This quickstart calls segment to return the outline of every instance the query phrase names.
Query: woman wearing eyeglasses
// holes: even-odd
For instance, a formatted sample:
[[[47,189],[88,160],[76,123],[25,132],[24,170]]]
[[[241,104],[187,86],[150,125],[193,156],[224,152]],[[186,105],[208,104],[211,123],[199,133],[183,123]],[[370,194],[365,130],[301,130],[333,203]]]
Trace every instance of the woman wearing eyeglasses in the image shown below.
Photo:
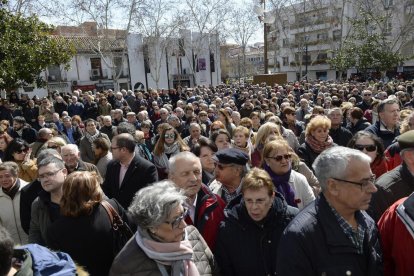
[[[381,140],[375,135],[371,133],[363,131],[358,131],[349,142],[348,145],[349,148],[353,148],[361,151],[371,157],[371,161],[370,165],[372,173],[378,178],[384,173],[388,172],[388,168],[385,156],[385,151],[384,146]]]
[[[27,142],[19,138],[15,138],[17,139],[12,140],[8,146],[5,153],[4,160],[2,161],[12,161],[16,163],[19,167],[18,177],[23,180],[29,182],[34,181],[37,177],[37,171],[38,171],[35,160],[30,158],[32,150]]]
[[[128,210],[138,226],[137,232],[114,259],[109,275],[160,275],[164,276],[197,275],[217,275],[216,269],[212,254],[205,241],[195,227],[185,224],[185,218],[188,212],[185,206],[186,198],[175,186],[171,181],[161,181],[142,189],[137,193]]]
[[[64,182],[62,196],[60,204],[60,212],[61,216],[50,225],[47,232],[47,244],[50,248],[68,253],[76,262],[87,270],[91,276],[96,275],[96,276],[107,275],[114,257],[113,251],[114,237],[111,223],[108,213],[101,203],[106,198],[100,186],[99,177],[94,173],[86,171],[77,171],[68,175]],[[129,224],[129,220],[124,209],[116,200],[112,199],[105,200],[113,207],[125,223]]]
[[[242,195],[230,202],[225,213],[226,217],[219,230],[216,248],[214,253],[222,275],[235,275],[239,276],[262,275],[275,275],[276,267],[276,256],[279,240],[285,228],[297,213],[297,209],[287,205],[281,194],[277,192],[271,179],[268,173],[261,169],[257,168],[252,168],[243,179],[241,186],[241,191]]]
[[[263,152],[262,166],[266,172],[268,172],[277,190],[285,199],[288,205],[302,209],[309,203],[313,201],[315,198],[314,194],[305,176],[293,170],[292,169],[292,150],[285,140],[278,139],[267,143],[264,147]]]
[[[160,180],[167,178],[168,174],[168,166],[169,168],[168,162],[169,158],[180,152],[185,151],[189,151],[188,147],[182,139],[177,130],[174,127],[170,126],[163,129],[159,138],[155,146],[153,151],[154,159],[154,163],[156,166],[158,171],[158,175]]]

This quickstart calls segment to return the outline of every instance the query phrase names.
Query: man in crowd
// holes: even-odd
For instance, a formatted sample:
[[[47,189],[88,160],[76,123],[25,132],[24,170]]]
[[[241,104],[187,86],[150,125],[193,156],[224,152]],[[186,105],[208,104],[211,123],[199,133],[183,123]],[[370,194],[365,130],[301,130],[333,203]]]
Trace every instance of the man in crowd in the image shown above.
[[[13,118],[13,127],[9,133],[12,138],[20,138],[24,140],[28,143],[30,144],[36,141],[37,135],[37,134],[36,130],[27,125],[26,122],[25,118],[20,116],[16,116],[18,117]]]
[[[110,198],[115,198],[124,208],[128,208],[136,192],[140,189],[154,182],[158,181],[158,175],[156,167],[150,162],[135,154],[135,145],[136,143],[132,135],[128,133],[123,133],[116,136],[112,139],[111,149],[113,157],[113,160],[108,163],[106,177],[102,187],[106,195]]]
[[[336,146],[323,151],[314,162],[313,167],[322,189],[320,196],[297,215],[285,230],[280,242],[277,257],[277,273],[282,276],[291,275],[382,275],[382,262],[378,231],[374,221],[364,210],[368,209],[371,196],[377,189],[374,184],[375,178],[370,169],[370,158],[365,154],[357,150]]]
[[[61,155],[68,173],[69,174],[75,171],[87,171],[94,172],[98,175],[99,175],[99,171],[95,165],[84,161],[80,158],[81,155],[78,146],[74,144],[67,144],[69,145],[62,146],[61,149]]]
[[[208,139],[208,138],[201,135],[201,126],[197,123],[191,123],[189,129],[190,135],[184,138],[183,140],[191,149],[199,140],[200,139]]]
[[[328,118],[330,119],[331,123],[331,127],[329,131],[329,134],[332,138],[334,142],[335,143],[340,146],[346,146],[353,135],[352,134],[349,130],[342,126],[343,122],[343,117],[341,109],[338,107],[337,107],[330,109],[328,112]]]
[[[202,235],[211,249],[214,249],[216,239],[220,223],[224,218],[224,214],[225,202],[218,196],[214,194],[206,185],[202,184],[202,169],[200,159],[190,152],[182,152],[172,157],[169,161],[169,179],[175,183],[180,188],[184,190],[189,208],[189,216],[185,218],[186,223],[195,226]]]
[[[385,211],[389,207],[395,202],[401,198],[409,196],[414,190],[414,130],[410,130],[399,136],[397,140],[400,148],[400,154],[403,161],[402,164],[390,171],[384,174],[377,180],[376,184],[378,191],[373,197],[371,204],[370,215],[377,221]]]
[[[394,139],[400,134],[398,125],[399,121],[399,114],[400,110],[399,105],[397,101],[393,99],[387,99],[378,104],[377,108],[379,119],[376,123],[372,125],[364,130],[374,134],[383,140],[384,146],[386,148],[391,145]]]
[[[241,190],[241,181],[244,176],[247,172],[247,168],[246,165],[249,160],[249,156],[244,152],[238,149],[233,148],[229,148],[218,151],[213,158],[216,163],[215,176],[215,180],[211,183],[210,187],[213,192],[218,195],[228,204],[231,200],[235,198],[240,194]]]

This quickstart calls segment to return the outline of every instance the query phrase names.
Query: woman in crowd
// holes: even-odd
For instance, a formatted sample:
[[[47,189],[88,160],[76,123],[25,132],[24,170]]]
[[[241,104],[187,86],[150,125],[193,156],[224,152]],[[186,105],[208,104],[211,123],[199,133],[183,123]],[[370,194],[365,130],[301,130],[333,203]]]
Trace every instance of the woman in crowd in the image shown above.
[[[99,101],[98,110],[99,115],[103,116],[107,116],[110,115],[110,111],[112,110],[112,106],[111,105],[108,101],[106,97],[107,96],[102,96]]]
[[[31,149],[28,143],[22,139],[18,138],[12,140],[8,146],[4,157],[4,161],[12,161],[16,163],[19,168],[18,173],[18,177],[23,180],[29,182],[34,181],[37,177],[37,168],[35,159],[30,158],[31,153]]]
[[[261,125],[260,113],[256,111],[255,111],[251,113],[249,117],[252,121],[252,130],[255,132],[257,132]]]
[[[47,148],[51,148],[56,150],[60,155],[61,152],[61,147],[67,145],[67,143],[63,138],[59,137],[53,137],[47,141]]]
[[[200,139],[197,144],[196,143],[192,149],[192,152],[198,157],[199,157],[201,162],[202,168],[202,183],[208,185],[214,178],[215,163],[213,159],[214,154],[218,151],[217,147],[212,141],[204,139]]]
[[[285,228],[297,213],[298,209],[288,206],[280,194],[276,192],[272,180],[264,170],[257,168],[253,168],[243,179],[241,186],[241,191],[242,195],[237,198],[241,200],[233,200],[227,208],[226,217],[219,230],[215,254],[216,259],[221,271],[222,275],[236,276],[265,275],[275,275],[276,267],[276,256],[279,240]]]
[[[100,137],[107,139],[110,143],[109,138],[106,134],[102,133],[98,130],[97,129],[97,124],[95,120],[91,119],[87,119],[85,122],[86,128],[85,135],[80,141],[79,149],[81,154],[81,159],[85,162],[93,163],[95,159],[95,154],[92,148],[93,141]]]
[[[264,147],[263,154],[262,166],[266,172],[268,172],[278,192],[282,194],[288,205],[302,209],[309,203],[315,199],[314,194],[305,176],[293,170],[292,169],[292,150],[285,140],[279,139],[267,143]]]
[[[25,245],[28,241],[28,237],[21,225],[20,198],[22,188],[28,184],[28,183],[18,177],[18,173],[19,169],[16,163],[12,162],[4,162],[0,164],[0,224],[4,226],[8,231],[16,244]]]
[[[52,103],[47,98],[43,98],[39,107],[39,115],[43,115],[45,117],[45,121],[48,123],[52,122],[53,120],[53,114],[55,111]]]
[[[221,129],[226,129],[224,125],[221,121],[214,121],[210,126],[209,132],[209,136],[210,138],[213,132],[218,130]]]
[[[92,145],[95,156],[94,163],[92,164],[95,164],[102,178],[105,179],[107,165],[112,159],[112,154],[109,150],[110,148],[110,144],[108,140],[102,137],[99,137],[93,141]]]
[[[346,114],[348,118],[349,123],[348,123],[347,127],[351,132],[354,136],[358,131],[362,131],[367,128],[370,124],[363,116],[363,110],[357,107],[353,107],[348,110]]]
[[[114,236],[110,220],[107,212],[101,203],[104,199],[104,195],[99,183],[99,178],[96,174],[86,171],[77,171],[68,175],[63,185],[63,193],[60,206],[60,210],[62,216],[51,225],[47,233],[49,242],[52,249],[63,251],[69,254],[79,265],[84,266],[91,276],[96,275],[96,276],[107,275],[114,257],[113,250]],[[121,217],[125,223],[129,222],[125,212],[120,204],[115,199],[108,199],[107,201],[117,212]]]
[[[232,135],[235,128],[235,126],[232,122],[232,121],[231,117],[229,113],[226,109],[223,108],[218,111],[218,120],[222,122],[224,125],[227,131]]]
[[[210,140],[214,143],[218,150],[226,149],[231,147],[231,136],[227,130],[225,129],[220,129],[216,131],[214,131],[211,135],[211,136]]]
[[[4,132],[0,130],[0,160],[4,160],[5,153],[7,149],[8,146],[12,140],[12,139],[8,133],[4,131]]]
[[[177,130],[171,126],[166,127],[168,128],[164,128],[154,148],[153,154],[154,156],[154,163],[156,166],[158,171],[159,179],[163,179],[167,178],[168,174],[168,162],[169,158],[180,152],[189,150],[188,146],[184,142],[180,136]]]
[[[356,149],[361,151],[371,157],[371,162],[370,166],[372,172],[377,178],[388,171],[388,168],[385,156],[385,151],[384,146],[381,140],[375,135],[371,133],[363,131],[360,131],[355,134],[348,144],[348,147]]]
[[[186,197],[169,181],[162,181],[142,189],[137,193],[128,210],[138,226],[135,236],[128,242],[115,259],[110,270],[110,275],[169,275],[173,276],[188,275],[217,275],[216,269],[212,254],[205,241],[195,227],[187,225],[184,220],[189,210],[185,207]]]
[[[312,118],[308,124],[305,131],[305,142],[299,147],[298,151],[298,155],[307,166],[313,170],[312,165],[317,156],[324,150],[335,145],[332,139],[329,135],[329,130],[331,126],[331,122],[327,117],[323,116],[317,116]]]
[[[271,139],[272,136],[279,137],[281,137],[280,133],[279,128],[275,123],[267,122],[260,127],[256,135],[255,141],[254,150],[251,156],[251,162],[253,167],[259,167],[262,161],[262,151],[266,142],[267,139]]]
[[[84,131],[85,133],[85,126],[83,122],[82,121],[81,117],[78,115],[76,115],[72,117],[72,124],[74,127],[78,127],[83,135]]]

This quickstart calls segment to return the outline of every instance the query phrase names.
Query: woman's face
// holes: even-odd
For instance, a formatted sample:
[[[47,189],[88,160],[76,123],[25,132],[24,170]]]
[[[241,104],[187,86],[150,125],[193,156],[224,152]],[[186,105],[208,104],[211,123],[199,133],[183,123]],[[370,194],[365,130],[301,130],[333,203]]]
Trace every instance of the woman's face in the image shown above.
[[[19,150],[14,152],[12,155],[15,161],[23,161],[27,152],[28,149],[23,148]]]
[[[260,118],[257,116],[253,116],[251,119],[254,126],[256,126],[260,125]]]
[[[97,148],[93,143],[92,148],[94,152],[95,156],[100,156],[101,152],[102,154],[102,149],[101,148]]]
[[[280,149],[278,150],[274,150],[269,153],[265,158],[266,163],[271,169],[275,174],[280,175],[287,173],[290,170],[291,166],[291,155],[288,149]]]
[[[246,147],[248,138],[245,136],[243,132],[237,131],[239,132],[235,132],[233,136],[234,142],[235,145],[239,147]]]
[[[378,154],[377,152],[378,150],[375,144],[374,140],[368,137],[360,137],[360,138],[356,140],[354,148],[360,150],[366,154],[367,155],[371,157],[371,163],[375,160]]]
[[[329,129],[327,128],[319,127],[312,131],[311,130],[311,134],[317,141],[321,142],[325,142],[329,134]]]
[[[214,153],[209,147],[203,146],[205,147],[201,147],[200,152],[200,162],[201,160],[202,169],[206,171],[211,173],[213,172],[215,168],[215,164],[213,158]]]
[[[13,187],[17,179],[17,178],[12,175],[12,173],[8,170],[1,170],[0,173],[0,187],[1,187],[6,190],[8,190]]]
[[[0,150],[4,152],[6,150],[7,146],[7,144],[4,138],[0,138]]]
[[[220,111],[218,114],[218,120],[225,124],[226,124],[226,118]]]
[[[165,144],[170,145],[174,143],[176,136],[175,138],[175,134],[174,130],[167,130],[164,135],[164,138]]]
[[[219,134],[216,138],[215,143],[218,149],[218,150],[227,149],[225,148],[230,148],[230,142],[228,136],[224,134]]]
[[[153,235],[157,237],[161,242],[169,243],[182,241],[185,233],[185,228],[187,225],[184,220],[184,210],[183,206],[179,205],[173,208],[167,220],[157,227],[149,230],[153,232]]]
[[[257,190],[253,189],[248,189],[243,192],[243,197],[247,211],[249,215],[254,221],[259,222],[263,220],[267,215],[272,205],[274,199],[274,195],[270,196],[268,191],[266,187],[263,187]]]

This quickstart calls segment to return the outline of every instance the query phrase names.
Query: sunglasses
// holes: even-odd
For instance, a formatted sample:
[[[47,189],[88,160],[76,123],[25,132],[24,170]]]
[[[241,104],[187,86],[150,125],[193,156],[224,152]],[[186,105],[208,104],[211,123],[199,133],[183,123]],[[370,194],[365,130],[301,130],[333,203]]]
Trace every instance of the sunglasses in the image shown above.
[[[164,137],[166,139],[170,138],[174,139],[175,138],[175,134],[165,134]]]
[[[25,149],[21,149],[16,151],[16,153],[20,154],[24,152],[25,153],[29,150],[27,148]]]
[[[281,159],[290,160],[292,155],[290,154],[286,154],[284,155],[279,155],[271,157],[270,156],[266,157],[274,160],[275,160],[279,162],[283,160]]]
[[[364,149],[369,152],[372,152],[377,150],[377,146],[375,145],[360,145],[356,144],[355,143],[354,148],[358,150],[363,151]]]

